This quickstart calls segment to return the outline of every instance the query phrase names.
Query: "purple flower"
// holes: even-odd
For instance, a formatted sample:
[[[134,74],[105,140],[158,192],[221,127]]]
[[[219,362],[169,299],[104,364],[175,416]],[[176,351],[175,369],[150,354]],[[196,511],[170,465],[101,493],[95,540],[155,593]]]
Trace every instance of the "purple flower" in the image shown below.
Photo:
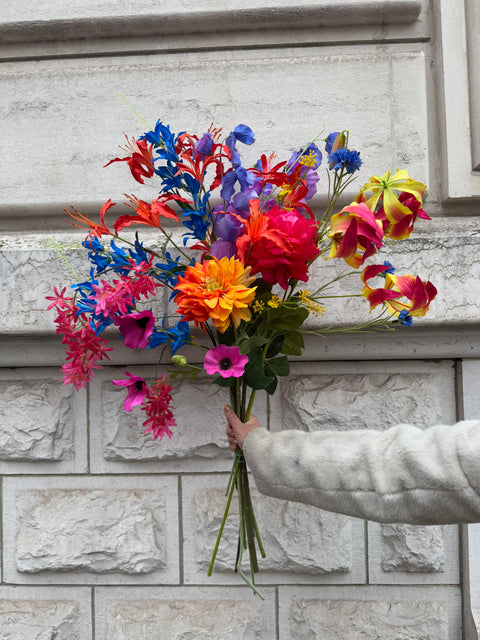
[[[124,345],[130,348],[147,348],[150,337],[154,330],[155,320],[153,313],[148,310],[138,313],[134,313],[124,316],[120,316],[114,319],[114,324],[119,327],[120,332],[123,338]]]
[[[236,168],[240,166],[241,162],[239,154],[236,148],[236,142],[238,141],[249,146],[256,140],[252,130],[247,125],[237,125],[234,130],[228,136],[225,141],[226,146],[229,148],[230,152],[232,165]]]
[[[130,412],[134,406],[141,405],[147,393],[148,387],[145,380],[126,371],[125,374],[130,379],[118,380],[112,380],[112,383],[117,386],[123,386],[127,387],[127,395],[124,402],[124,411]]]
[[[228,213],[217,213],[214,218],[214,232],[217,237],[230,242],[234,242],[243,233],[244,225],[238,218]]]
[[[325,145],[325,150],[327,154],[331,154],[333,146],[337,138],[340,134],[340,132],[331,132],[327,137],[325,140],[326,144]]]
[[[236,255],[236,243],[227,241],[227,240],[220,239],[213,242],[210,247],[209,251],[210,255],[218,259],[225,257],[230,259]]]
[[[204,369],[209,375],[213,375],[219,373],[222,378],[234,377],[238,378],[242,376],[249,357],[245,355],[241,355],[238,347],[230,346],[220,345],[209,350],[206,355],[204,361]]]
[[[200,140],[197,141],[195,145],[195,149],[198,154],[201,158],[210,155],[213,147],[213,139],[211,133],[205,133]]]

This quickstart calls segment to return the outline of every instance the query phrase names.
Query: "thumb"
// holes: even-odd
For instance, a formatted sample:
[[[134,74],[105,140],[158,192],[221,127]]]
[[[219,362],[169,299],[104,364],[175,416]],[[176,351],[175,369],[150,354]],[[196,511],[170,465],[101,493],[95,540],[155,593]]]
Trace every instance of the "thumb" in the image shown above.
[[[227,404],[224,408],[224,413],[226,418],[229,423],[234,429],[240,425],[241,424],[242,424],[240,420],[236,414],[231,407]]]

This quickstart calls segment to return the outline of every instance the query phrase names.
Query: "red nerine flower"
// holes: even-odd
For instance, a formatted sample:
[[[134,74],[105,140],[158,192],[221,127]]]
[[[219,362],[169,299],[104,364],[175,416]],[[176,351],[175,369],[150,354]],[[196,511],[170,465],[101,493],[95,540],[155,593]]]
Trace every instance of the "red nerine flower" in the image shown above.
[[[173,435],[170,428],[177,426],[170,407],[172,400],[171,392],[173,387],[167,383],[170,382],[164,374],[161,380],[157,380],[153,386],[147,388],[147,392],[143,403],[142,408],[149,417],[142,424],[146,427],[145,434],[151,432],[154,439],[162,440],[165,434],[169,439]]]
[[[260,204],[258,200],[250,200],[250,217],[244,221],[245,233],[237,239],[236,245],[239,259],[245,264],[252,267],[252,273],[261,273],[263,279],[270,284],[278,284],[286,290],[290,279],[308,281],[308,264],[320,254],[316,245],[317,223],[313,220],[305,217],[296,209],[288,211],[276,206],[263,214],[260,210]]]

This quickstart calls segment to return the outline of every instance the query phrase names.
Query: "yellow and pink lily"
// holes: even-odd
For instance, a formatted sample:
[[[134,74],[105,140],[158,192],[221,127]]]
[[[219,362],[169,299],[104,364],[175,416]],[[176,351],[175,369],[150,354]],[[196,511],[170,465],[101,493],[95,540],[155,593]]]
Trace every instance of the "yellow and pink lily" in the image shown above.
[[[383,302],[392,315],[398,316],[403,310],[413,317],[423,316],[427,313],[430,304],[437,294],[436,288],[430,281],[424,282],[418,276],[408,275],[397,276],[388,272],[386,265],[370,265],[364,269],[361,278],[365,285],[362,290],[362,294],[366,297],[370,304],[370,311]],[[381,288],[372,288],[368,283],[372,278],[385,273],[385,286]],[[401,301],[404,297],[408,301]]]
[[[369,207],[364,203],[358,203],[354,202],[331,217],[329,238],[333,241],[330,251],[329,258],[335,257],[344,259],[346,263],[355,268],[360,266],[382,246],[383,232],[382,223],[376,219]]]
[[[387,172],[382,176],[372,176],[369,182],[364,185],[356,199],[357,202],[364,202],[375,214],[376,218],[382,222],[385,236],[394,240],[402,240],[409,237],[413,229],[414,224],[417,218],[430,219],[422,208],[423,204],[422,200],[426,189],[424,184],[410,178],[406,170],[400,170],[395,173]],[[365,196],[366,192],[371,192],[370,196]]]

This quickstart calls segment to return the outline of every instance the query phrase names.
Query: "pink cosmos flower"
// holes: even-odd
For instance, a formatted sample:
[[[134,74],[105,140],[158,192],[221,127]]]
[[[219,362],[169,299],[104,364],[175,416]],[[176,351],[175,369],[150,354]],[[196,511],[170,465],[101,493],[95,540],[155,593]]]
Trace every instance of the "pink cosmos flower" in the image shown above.
[[[146,348],[150,337],[154,329],[155,319],[153,313],[149,310],[137,313],[133,313],[123,316],[118,317],[114,319],[114,324],[119,327],[125,346],[132,348]]]
[[[133,375],[126,371],[125,373],[128,377],[128,379],[118,380],[112,380],[112,383],[117,386],[123,386],[127,387],[127,395],[124,402],[124,411],[130,412],[134,406],[141,405],[147,393],[148,387],[146,382],[143,378]]]
[[[209,375],[213,375],[219,373],[222,378],[236,377],[237,378],[243,375],[248,359],[247,355],[241,355],[238,346],[230,346],[220,345],[209,350],[206,355],[204,361],[204,368]]]

